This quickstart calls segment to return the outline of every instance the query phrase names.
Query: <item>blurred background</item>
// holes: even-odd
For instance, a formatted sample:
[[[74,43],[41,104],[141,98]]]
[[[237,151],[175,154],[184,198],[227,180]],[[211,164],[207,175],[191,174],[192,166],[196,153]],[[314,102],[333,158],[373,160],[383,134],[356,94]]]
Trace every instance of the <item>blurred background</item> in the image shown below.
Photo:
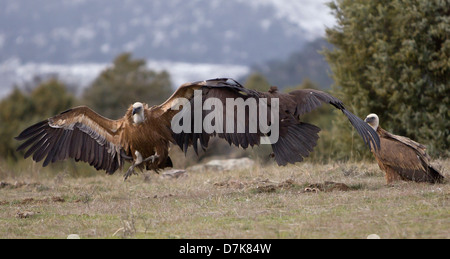
[[[153,0],[149,1],[133,0],[71,0],[67,1],[53,0],[2,0],[0,4],[0,74],[1,78],[0,93],[2,97],[10,92],[13,84],[23,84],[38,76],[58,75],[59,79],[77,87],[78,91],[91,83],[99,73],[119,55],[124,52],[132,53],[134,57],[146,60],[148,68],[157,71],[166,70],[171,76],[171,80],[174,87],[185,82],[217,77],[244,77],[255,67],[267,70],[267,62],[287,60],[294,52],[300,52],[310,43],[325,36],[325,26],[332,26],[335,20],[322,0],[318,1],[310,0],[297,1],[291,0],[256,0],[252,1],[236,0],[227,1],[211,0]],[[310,62],[324,65],[319,69],[326,70],[324,58],[317,55]],[[330,80],[321,80],[325,86],[329,88]],[[294,82],[284,80],[283,85]],[[313,45],[323,44],[321,41]],[[318,81],[320,75],[315,75]]]
[[[445,157],[449,155],[449,78],[450,23],[447,1],[381,1],[279,0],[147,0],[0,0],[0,170],[14,170],[23,160],[15,150],[19,143],[13,139],[25,127],[76,105],[86,104],[106,117],[119,118],[130,104],[138,100],[152,105],[161,103],[182,83],[220,77],[232,77],[253,89],[266,90],[273,84],[284,91],[300,88],[315,88],[330,92],[343,100],[349,109],[363,119],[369,112],[379,113],[384,128],[426,143],[434,156]],[[370,159],[370,154],[343,115],[328,107],[323,107],[303,119],[322,127],[321,139],[311,158],[310,162],[325,163],[338,160]],[[185,167],[212,157],[235,157],[248,156],[267,163],[270,146],[247,151],[229,147],[223,142],[215,141],[208,153],[199,156],[176,154],[179,167]],[[60,170],[75,166],[71,163],[55,165]],[[30,168],[29,162],[21,167]]]

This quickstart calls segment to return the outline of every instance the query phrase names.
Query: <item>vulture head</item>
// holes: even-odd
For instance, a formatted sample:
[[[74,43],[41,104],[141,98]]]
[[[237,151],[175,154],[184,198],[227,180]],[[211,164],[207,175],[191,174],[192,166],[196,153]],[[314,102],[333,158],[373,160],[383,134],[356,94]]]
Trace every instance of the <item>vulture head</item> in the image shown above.
[[[144,111],[144,107],[142,103],[138,102],[134,103],[132,107],[133,107],[132,114],[134,123],[136,124],[140,124],[141,123],[145,120]]]
[[[365,122],[367,123],[376,131],[378,129],[379,125],[379,117],[375,114],[370,114],[366,117]]]

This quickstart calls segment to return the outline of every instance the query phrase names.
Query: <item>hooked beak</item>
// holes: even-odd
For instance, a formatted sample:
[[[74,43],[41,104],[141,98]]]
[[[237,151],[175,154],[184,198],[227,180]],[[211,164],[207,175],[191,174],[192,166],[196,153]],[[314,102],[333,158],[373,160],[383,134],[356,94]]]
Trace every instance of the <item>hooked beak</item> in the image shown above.
[[[364,121],[367,123],[371,122],[373,120],[370,118],[366,118]]]
[[[132,113],[132,115],[134,115],[138,112],[138,108],[133,108]]]

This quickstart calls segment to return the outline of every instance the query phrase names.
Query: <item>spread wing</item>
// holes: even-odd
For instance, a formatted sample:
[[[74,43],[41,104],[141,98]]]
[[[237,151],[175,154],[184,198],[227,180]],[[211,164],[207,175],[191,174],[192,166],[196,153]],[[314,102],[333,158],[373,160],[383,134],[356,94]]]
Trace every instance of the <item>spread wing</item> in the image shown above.
[[[165,122],[170,121],[176,116],[183,117],[187,114],[190,119],[196,116],[194,109],[183,109],[179,112],[171,109],[180,104],[190,107],[195,107],[195,90],[201,90],[201,95],[199,101],[203,106],[210,97],[221,103],[223,108],[222,124],[215,127],[223,130],[219,133],[213,132],[201,127],[200,132],[194,130],[197,123],[194,118],[188,123],[192,131],[174,133],[174,142],[179,145],[182,150],[186,151],[191,144],[197,153],[199,141],[202,149],[207,149],[209,138],[216,135],[236,146],[245,148],[260,144],[261,137],[271,135],[272,132],[264,133],[258,125],[256,130],[251,128],[251,121],[256,116],[251,116],[249,107],[240,111],[234,108],[234,125],[228,127],[234,130],[228,130],[227,123],[227,99],[235,100],[240,99],[244,102],[255,100],[258,107],[260,102],[267,100],[268,126],[273,123],[270,117],[272,107],[271,98],[279,98],[279,140],[272,145],[276,160],[279,165],[285,165],[289,163],[301,162],[314,148],[318,139],[319,127],[298,121],[299,116],[312,110],[324,103],[330,103],[343,112],[367,144],[371,144],[375,147],[379,147],[379,138],[375,131],[362,120],[345,109],[342,102],[330,95],[316,90],[299,90],[286,94],[277,92],[276,87],[265,93],[247,89],[234,80],[224,78],[186,84],[182,86],[164,103],[158,107]],[[211,110],[201,110],[202,121],[210,115]],[[261,111],[257,108],[258,116]]]
[[[296,90],[289,93],[293,98],[295,102],[295,106],[291,109],[295,116],[300,116],[304,114],[308,113],[322,105],[324,103],[330,104],[341,111],[345,115],[361,137],[362,137],[364,142],[371,147],[378,149],[380,145],[380,140],[378,135],[370,126],[357,116],[352,113],[345,108],[344,104],[340,100],[333,96],[327,93],[318,90],[310,89],[304,89],[300,90]]]
[[[173,135],[175,144],[179,145],[181,149],[186,152],[189,146],[193,146],[195,152],[198,152],[198,144],[200,141],[200,146],[204,151],[207,147],[211,137],[217,136],[224,139],[229,143],[246,148],[250,146],[259,145],[259,137],[263,135],[258,130],[250,133],[248,117],[249,110],[244,110],[244,114],[239,115],[247,120],[235,120],[233,130],[227,132],[226,115],[226,100],[230,99],[234,100],[241,97],[244,102],[252,96],[256,101],[259,96],[258,92],[245,88],[233,79],[221,78],[184,84],[164,103],[158,107],[165,117],[164,121],[171,121],[175,115],[182,118],[188,117],[193,119],[189,122],[181,120],[182,123],[187,123],[192,132],[178,132]],[[209,133],[208,130],[203,128],[196,130],[195,110],[196,102],[201,103],[202,107],[205,105],[205,101],[211,98],[220,102],[223,108],[223,114],[224,122],[221,126],[223,133]],[[201,110],[201,115],[202,122],[213,110]],[[196,90],[201,90],[197,96],[198,100],[196,100],[195,93]],[[183,109],[179,108],[175,109],[172,108],[183,105]],[[242,133],[238,133],[239,128],[244,129]],[[236,116],[237,110],[233,110]],[[187,110],[185,106],[191,107]]]
[[[186,83],[182,85],[173,93],[171,97],[158,107],[162,112],[171,112],[172,108],[184,103],[183,99],[191,100],[194,96],[194,91],[199,90],[206,91],[210,89],[227,89],[242,94],[239,96],[246,95],[257,96],[257,91],[250,90],[244,87],[236,81],[232,79],[226,78],[218,78],[204,81],[199,81],[190,83]]]
[[[111,174],[115,172],[123,163],[123,159],[121,156],[122,144],[120,140],[120,135],[123,124],[121,120],[116,121],[105,118],[96,113],[87,107],[78,107],[66,111],[60,114],[35,124],[26,129],[15,138],[18,140],[26,140],[17,149],[17,151],[26,150],[24,157],[26,158],[32,155],[33,160],[38,162],[44,159],[43,166],[47,166],[50,163],[69,158],[73,158],[77,161],[83,161],[88,163],[93,166],[98,170],[102,169]]]

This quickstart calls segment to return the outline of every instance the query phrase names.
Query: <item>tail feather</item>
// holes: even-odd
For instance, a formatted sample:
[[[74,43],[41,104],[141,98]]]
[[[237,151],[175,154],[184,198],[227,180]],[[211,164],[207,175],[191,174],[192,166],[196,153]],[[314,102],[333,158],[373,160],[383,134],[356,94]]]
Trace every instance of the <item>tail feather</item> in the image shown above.
[[[411,169],[405,168],[393,167],[396,172],[400,175],[403,180],[409,181],[422,182],[435,183],[439,183],[443,182],[444,178],[436,169],[429,165],[427,167],[426,165],[426,170],[422,169]]]
[[[437,183],[442,183],[444,181],[444,177],[440,172],[430,165],[428,166],[429,178],[431,181],[428,182]]]

